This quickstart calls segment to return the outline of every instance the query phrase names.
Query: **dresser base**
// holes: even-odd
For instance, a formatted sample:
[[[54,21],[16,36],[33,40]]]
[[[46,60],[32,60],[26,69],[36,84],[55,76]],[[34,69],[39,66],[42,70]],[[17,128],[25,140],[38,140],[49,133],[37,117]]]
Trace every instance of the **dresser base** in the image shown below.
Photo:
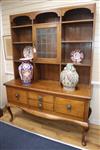
[[[30,114],[34,115],[38,117],[41,117],[47,119],[54,120],[58,120],[65,121],[76,124],[82,127],[83,129],[82,134],[82,138],[81,143],[84,147],[85,146],[87,145],[86,136],[87,133],[89,129],[89,124],[90,123],[86,122],[75,120],[68,118],[60,116],[55,115],[40,111],[36,110],[33,110],[28,108],[22,107],[12,104],[9,104],[6,106],[9,113],[11,117],[10,120],[12,122],[14,118],[13,113],[11,109],[11,107],[17,107],[26,112]]]

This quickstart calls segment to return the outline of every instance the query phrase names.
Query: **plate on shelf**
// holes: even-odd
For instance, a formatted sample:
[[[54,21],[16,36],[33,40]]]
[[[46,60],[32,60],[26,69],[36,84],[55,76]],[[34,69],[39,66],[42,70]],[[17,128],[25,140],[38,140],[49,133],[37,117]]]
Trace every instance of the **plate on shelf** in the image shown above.
[[[31,46],[25,46],[25,48],[23,50],[23,54],[24,58],[28,58],[32,59],[33,57],[33,52],[34,54],[33,49],[33,47]]]
[[[72,56],[70,57],[73,62],[79,63],[84,59],[84,55],[82,51],[78,49],[77,49],[73,51],[72,51],[70,55]]]

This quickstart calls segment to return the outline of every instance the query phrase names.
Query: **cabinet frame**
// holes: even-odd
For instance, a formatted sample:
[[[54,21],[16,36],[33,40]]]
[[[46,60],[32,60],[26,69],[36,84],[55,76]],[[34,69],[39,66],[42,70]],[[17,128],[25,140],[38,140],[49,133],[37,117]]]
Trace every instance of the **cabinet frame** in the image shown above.
[[[53,10],[41,11],[14,15],[10,17],[11,23],[11,34],[16,29],[16,33],[15,37],[19,36],[17,34],[17,29],[23,32],[28,29],[28,35],[31,34],[32,41],[22,41],[12,40],[13,52],[14,75],[15,79],[5,83],[6,89],[12,88],[12,89],[15,93],[20,90],[24,92],[27,105],[22,101],[18,103],[14,97],[16,94],[12,96],[7,91],[7,95],[8,101],[7,108],[11,116],[11,121],[13,121],[13,114],[11,110],[10,106],[15,106],[20,108],[31,114],[48,119],[55,120],[62,120],[70,122],[79,125],[83,128],[82,139],[82,145],[86,146],[86,134],[89,128],[88,119],[91,113],[90,104],[92,93],[91,79],[92,65],[93,60],[92,57],[93,44],[95,27],[95,11],[96,7],[95,3],[93,4],[89,4],[74,6],[70,6]],[[57,58],[43,58],[37,57],[36,62],[32,61],[34,68],[34,75],[32,83],[30,86],[26,87],[23,86],[19,78],[18,69],[20,62],[19,58],[22,57],[22,51],[24,46],[28,44],[32,46],[36,45],[36,30],[39,29],[51,28],[56,26],[57,30]],[[80,77],[83,81],[82,84],[79,83],[75,91],[71,92],[64,91],[59,81],[60,73],[66,64],[69,63],[70,56],[67,52],[67,57],[62,56],[66,55],[65,50],[73,50],[80,45],[84,48],[86,51],[87,56],[83,63],[72,62],[79,72]],[[86,28],[90,28],[89,35],[88,39],[84,38],[80,39],[78,36],[80,35],[79,30],[81,28],[84,32],[84,24],[87,25]],[[70,33],[74,32],[72,39],[74,40],[65,40],[62,33],[62,29],[65,25],[66,31]],[[33,101],[35,97],[34,95],[39,95],[37,94],[42,93],[38,96],[49,95],[52,97],[51,100],[47,101],[43,104],[42,103],[41,97],[39,97]],[[60,104],[59,99],[61,100],[61,104],[65,108],[66,103],[67,105],[68,113],[62,109],[56,111],[56,103],[58,108]],[[35,20],[38,15],[44,14],[45,12],[47,20],[44,19],[44,24],[41,20]],[[82,108],[81,116],[80,114],[77,115],[78,111],[76,111],[76,107],[80,107]],[[35,94],[33,94],[33,99],[30,99],[28,96],[30,92]],[[70,12],[70,18],[66,18],[66,13]],[[75,39],[75,33],[79,33],[77,36],[79,38]],[[45,109],[37,109],[42,105]],[[71,109],[71,104],[74,109],[70,114]],[[29,33],[31,26],[32,28],[32,33]],[[81,9],[81,14],[76,15]],[[50,17],[52,13],[54,13],[52,19]],[[66,48],[66,44],[68,47],[68,43],[71,47]],[[70,23],[73,28],[70,30]],[[68,58],[64,62],[63,58]],[[84,78],[84,73],[86,70],[86,75]],[[84,105],[80,106],[81,102]],[[24,94],[20,92],[21,96]],[[34,104],[37,108],[35,110]],[[49,17],[47,17],[47,14],[49,14]],[[82,35],[86,35],[83,32]],[[25,35],[25,36],[27,40],[27,35]],[[13,97],[10,101],[9,99]],[[82,28],[80,26],[81,23]],[[74,29],[74,25],[76,26]],[[12,35],[12,39],[14,38]],[[64,44],[65,49],[63,47]],[[73,17],[74,14],[74,19]],[[44,72],[44,77],[43,75]],[[75,110],[75,115],[74,113]]]

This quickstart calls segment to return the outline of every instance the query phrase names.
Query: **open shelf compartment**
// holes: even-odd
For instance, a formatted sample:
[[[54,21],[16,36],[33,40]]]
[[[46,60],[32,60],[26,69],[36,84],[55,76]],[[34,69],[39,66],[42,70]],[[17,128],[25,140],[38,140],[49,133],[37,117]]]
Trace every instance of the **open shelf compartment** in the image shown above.
[[[26,28],[21,29],[23,28],[14,28],[12,31],[13,41],[11,42],[32,42],[32,28],[33,27],[29,26]]]
[[[69,10],[65,12],[63,18],[62,16],[62,21],[70,21],[75,20],[73,21],[78,20],[82,20],[89,19],[93,19],[93,13],[91,13],[91,11],[87,8],[75,8],[70,10]]]
[[[45,12],[43,13],[37,14],[34,20],[34,23],[37,24],[42,23],[46,23],[59,22],[60,20],[60,18],[56,12]]]
[[[21,16],[17,16],[14,18],[13,18],[11,23],[12,27],[20,26],[31,25],[32,25],[32,21],[29,16],[23,15]]]
[[[62,46],[62,58],[61,62],[64,64],[65,63],[73,63],[77,65],[90,66],[91,66],[91,60],[92,62],[91,57],[92,53],[91,55],[92,49],[92,43],[91,42],[89,43],[63,43]],[[71,52],[76,50],[81,50],[79,51],[83,52],[84,57],[82,61],[83,62],[78,63],[72,62],[71,57]]]
[[[91,22],[85,22],[83,23],[81,22],[77,24],[73,23],[74,24],[63,24],[62,27],[62,41],[80,41],[78,40],[83,41],[91,41],[92,39],[92,35],[93,23]]]
[[[60,65],[52,64],[35,64],[34,68],[35,66],[34,70],[35,68],[35,79],[38,80],[46,80],[59,81],[60,77]]]
[[[90,85],[91,73],[91,67],[81,66],[76,66],[75,64],[74,68],[75,67],[77,72],[79,76],[79,80],[78,84]],[[64,64],[61,65],[61,70],[63,70],[66,65]]]

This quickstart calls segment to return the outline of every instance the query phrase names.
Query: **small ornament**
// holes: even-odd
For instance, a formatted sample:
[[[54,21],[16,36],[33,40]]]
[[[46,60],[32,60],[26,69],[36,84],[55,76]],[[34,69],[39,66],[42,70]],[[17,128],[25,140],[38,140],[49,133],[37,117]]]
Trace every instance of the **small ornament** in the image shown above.
[[[71,52],[71,60],[74,62],[79,63],[83,60],[84,56],[83,52],[80,50],[78,49]]]
[[[74,68],[73,64],[69,63],[65,66],[67,67],[64,67],[64,69],[60,74],[60,81],[62,84],[65,90],[72,91],[74,91],[77,84],[79,80],[79,76],[77,72],[76,71],[75,66]]]

